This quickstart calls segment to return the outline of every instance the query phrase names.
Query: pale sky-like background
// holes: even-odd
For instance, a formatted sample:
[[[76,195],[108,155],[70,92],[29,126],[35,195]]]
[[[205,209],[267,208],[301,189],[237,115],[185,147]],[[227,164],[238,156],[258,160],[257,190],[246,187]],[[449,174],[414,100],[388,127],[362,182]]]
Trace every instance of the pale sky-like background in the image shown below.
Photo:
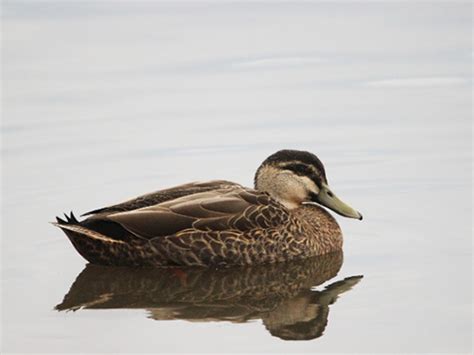
[[[286,3],[230,2],[35,1],[2,1],[2,352],[180,352],[451,352],[466,353],[472,352],[472,4],[468,2],[297,2]],[[189,181],[223,178],[251,186],[256,168],[267,156],[281,148],[305,149],[318,155],[326,167],[329,183],[337,194],[364,214],[364,222],[338,218],[345,235],[345,262],[337,278],[363,274],[362,282],[332,305],[324,336],[309,342],[285,342],[270,335],[259,321],[242,324],[150,320],[145,310],[123,310],[60,312],[54,311],[85,264],[62,233],[47,223],[63,212],[74,210],[77,214],[150,191]]]

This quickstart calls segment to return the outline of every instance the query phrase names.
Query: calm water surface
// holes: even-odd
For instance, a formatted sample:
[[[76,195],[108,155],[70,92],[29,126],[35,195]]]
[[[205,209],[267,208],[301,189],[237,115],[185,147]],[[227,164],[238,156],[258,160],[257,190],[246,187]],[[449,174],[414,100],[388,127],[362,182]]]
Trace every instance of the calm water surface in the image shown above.
[[[110,2],[3,2],[2,237],[2,352],[460,352],[472,351],[471,132],[471,11],[469,3],[372,3],[216,4],[200,2],[193,4]],[[78,214],[146,192],[189,181],[223,178],[251,186],[255,170],[266,156],[281,148],[305,149],[317,154],[325,164],[330,184],[339,196],[365,214],[362,222],[337,217],[345,234],[344,256],[339,254],[283,265],[223,270],[140,270],[87,266],[61,231],[48,224],[57,215],[72,209]]]

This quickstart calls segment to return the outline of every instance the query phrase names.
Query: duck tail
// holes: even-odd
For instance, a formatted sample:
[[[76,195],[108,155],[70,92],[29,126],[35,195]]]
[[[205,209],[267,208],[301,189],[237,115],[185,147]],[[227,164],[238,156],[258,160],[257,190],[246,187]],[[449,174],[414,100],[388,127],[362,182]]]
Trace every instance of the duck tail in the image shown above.
[[[56,223],[53,222],[53,224],[59,226],[57,227],[61,227],[61,225],[76,225],[80,223],[74,215],[72,211],[71,210],[69,217],[65,212],[64,214],[65,220],[60,218],[61,217],[56,216]]]
[[[71,211],[70,215],[64,214],[65,219],[56,216],[56,222],[52,222],[52,224],[62,229],[72,242],[72,238],[76,239],[78,236],[85,237],[98,241],[109,243],[116,243],[123,244],[125,241],[115,239],[108,237],[103,234],[99,232],[86,227],[81,224],[77,219]]]
[[[71,211],[70,215],[65,214],[64,219],[56,216],[56,222],[52,222],[52,224],[63,230],[66,235],[80,255],[93,264],[104,264],[108,265],[113,264],[114,259],[109,255],[111,250],[126,248],[129,246],[124,241],[113,239],[99,232],[89,228],[81,222],[80,223]]]

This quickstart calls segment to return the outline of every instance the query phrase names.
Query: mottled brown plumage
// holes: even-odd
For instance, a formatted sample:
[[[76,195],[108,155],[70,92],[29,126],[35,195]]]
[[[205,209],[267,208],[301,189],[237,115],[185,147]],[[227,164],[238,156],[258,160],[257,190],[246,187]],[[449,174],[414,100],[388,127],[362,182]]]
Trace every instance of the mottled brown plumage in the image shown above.
[[[246,188],[238,184],[222,180],[187,184],[141,196],[120,204],[95,210],[85,214],[90,216],[80,223],[72,214],[64,220],[58,218],[56,225],[63,229],[79,253],[91,263],[107,265],[146,266],[179,266],[184,265],[215,266],[245,265],[276,262],[313,256],[340,250],[342,246],[342,233],[335,219],[325,210],[315,204],[320,197],[331,208],[350,217],[361,218],[359,214],[344,205],[341,212],[336,208],[341,201],[334,197],[336,202],[326,201],[329,197],[323,197],[323,192],[328,191],[326,176],[320,160],[310,153],[294,151],[280,151],[268,158],[258,169],[255,180],[257,189]]]

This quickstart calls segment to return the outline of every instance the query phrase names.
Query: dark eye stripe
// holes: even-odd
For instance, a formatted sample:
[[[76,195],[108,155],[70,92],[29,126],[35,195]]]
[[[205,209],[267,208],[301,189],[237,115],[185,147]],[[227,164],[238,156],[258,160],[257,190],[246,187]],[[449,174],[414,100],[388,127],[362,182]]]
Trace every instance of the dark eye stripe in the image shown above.
[[[311,176],[309,175],[313,174],[313,169],[310,168],[306,165],[305,164],[293,163],[294,164],[289,164],[282,167],[283,169],[292,171],[296,173],[298,175]]]
[[[294,163],[283,166],[282,168],[286,170],[289,170],[300,176],[305,176],[311,179],[317,186],[321,187],[322,178],[310,167],[304,164],[296,163]]]

